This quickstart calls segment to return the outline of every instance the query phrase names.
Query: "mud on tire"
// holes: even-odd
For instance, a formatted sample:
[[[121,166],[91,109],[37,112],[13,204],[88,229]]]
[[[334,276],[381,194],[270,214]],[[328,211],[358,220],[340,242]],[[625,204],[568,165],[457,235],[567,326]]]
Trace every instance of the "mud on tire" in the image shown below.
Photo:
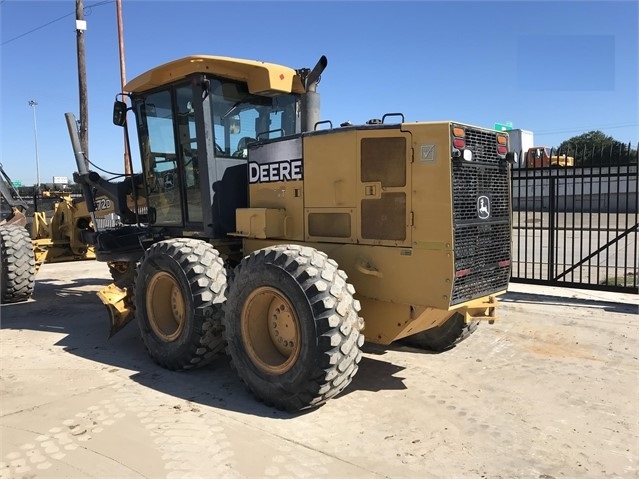
[[[21,302],[28,300],[34,292],[36,270],[35,259],[32,242],[26,229],[20,226],[0,226],[0,252],[1,264],[0,291],[0,300],[1,304]]]
[[[143,341],[151,357],[160,365],[171,370],[183,370],[206,365],[224,351],[221,321],[223,303],[225,299],[226,274],[223,262],[215,248],[202,240],[182,238],[162,241],[154,244],[144,254],[136,271],[134,285],[134,298],[137,321]]]
[[[259,250],[244,258],[236,268],[228,290],[224,321],[227,351],[240,378],[257,398],[280,409],[297,410],[320,405],[343,390],[351,381],[358,369],[364,337],[361,333],[363,321],[359,316],[360,304],[353,298],[354,287],[346,281],[346,275],[327,255],[312,248],[293,245],[282,245]]]
[[[451,349],[457,344],[470,336],[478,327],[479,321],[472,321],[466,325],[463,314],[456,313],[440,326],[416,334],[405,338],[401,340],[403,343],[411,346],[436,352],[442,352]]]

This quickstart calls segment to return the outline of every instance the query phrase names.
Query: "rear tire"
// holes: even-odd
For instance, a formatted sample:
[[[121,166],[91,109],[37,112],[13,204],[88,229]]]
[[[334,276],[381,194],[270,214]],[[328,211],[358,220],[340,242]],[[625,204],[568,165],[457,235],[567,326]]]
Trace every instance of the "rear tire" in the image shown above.
[[[224,351],[221,321],[223,303],[225,299],[226,274],[223,262],[215,248],[204,241],[192,239],[181,238],[166,240],[153,244],[145,253],[136,272],[134,300],[137,320],[143,341],[150,355],[156,363],[170,370],[183,370],[206,365]]]
[[[26,301],[32,296],[35,285],[36,266],[32,242],[27,230],[20,226],[1,226],[0,231],[0,253],[1,261],[0,298],[2,304]]]
[[[311,248],[292,245],[282,245],[259,250],[244,258],[235,270],[233,281],[229,286],[224,322],[227,351],[240,378],[257,398],[280,409],[295,410],[318,406],[339,393],[349,384],[357,371],[364,337],[361,333],[363,321],[359,316],[360,304],[353,298],[354,288],[346,280],[346,274],[323,253]]]
[[[478,327],[479,321],[473,321],[467,324],[465,323],[464,316],[458,313],[454,313],[446,322],[439,326],[402,339],[404,343],[411,346],[436,352],[442,352],[451,349],[457,344],[470,336]]]

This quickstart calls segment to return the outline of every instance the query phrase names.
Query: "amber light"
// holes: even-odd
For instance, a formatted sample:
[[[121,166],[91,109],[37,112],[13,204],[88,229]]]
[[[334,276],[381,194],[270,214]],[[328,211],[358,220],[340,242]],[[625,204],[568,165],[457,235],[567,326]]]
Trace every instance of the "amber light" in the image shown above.
[[[464,148],[465,146],[465,139],[455,138],[453,140],[453,144],[455,148]]]
[[[453,136],[458,137],[464,137],[465,135],[465,131],[463,128],[459,127],[454,127],[453,130]]]
[[[497,140],[498,144],[502,145],[506,145],[507,144],[507,140],[506,136],[498,135],[497,136]]]

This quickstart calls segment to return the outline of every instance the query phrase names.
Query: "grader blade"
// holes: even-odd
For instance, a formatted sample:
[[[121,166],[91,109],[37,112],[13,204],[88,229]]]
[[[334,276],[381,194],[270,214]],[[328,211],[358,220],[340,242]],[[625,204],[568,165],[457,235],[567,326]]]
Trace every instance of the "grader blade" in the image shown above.
[[[119,331],[134,318],[134,311],[132,305],[132,299],[128,288],[121,288],[112,283],[98,292],[97,295],[106,307],[109,313],[110,321],[110,326],[109,339]]]
[[[11,216],[7,219],[1,221],[0,224],[8,226],[9,225],[13,225],[18,226],[25,227],[27,223],[27,219],[25,215],[20,211],[16,208],[12,208],[12,212]]]

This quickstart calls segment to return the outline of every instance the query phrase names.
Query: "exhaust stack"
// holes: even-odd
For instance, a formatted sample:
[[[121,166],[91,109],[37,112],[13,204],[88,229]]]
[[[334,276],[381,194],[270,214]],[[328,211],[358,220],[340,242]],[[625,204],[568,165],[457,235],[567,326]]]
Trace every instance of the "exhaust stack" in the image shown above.
[[[328,63],[326,56],[322,56],[312,70],[306,68],[296,71],[301,78],[306,91],[302,96],[301,103],[301,132],[313,131],[316,125],[320,120],[320,96],[316,90],[322,74]]]
[[[80,178],[86,178],[89,174],[85,157],[82,149],[76,125],[76,117],[71,113],[65,113],[65,117],[76,161],[78,172]],[[92,217],[94,225],[96,224],[94,215],[95,209],[95,199],[92,191],[89,185],[86,181],[80,181],[87,208]],[[77,181],[78,177],[73,179]]]

